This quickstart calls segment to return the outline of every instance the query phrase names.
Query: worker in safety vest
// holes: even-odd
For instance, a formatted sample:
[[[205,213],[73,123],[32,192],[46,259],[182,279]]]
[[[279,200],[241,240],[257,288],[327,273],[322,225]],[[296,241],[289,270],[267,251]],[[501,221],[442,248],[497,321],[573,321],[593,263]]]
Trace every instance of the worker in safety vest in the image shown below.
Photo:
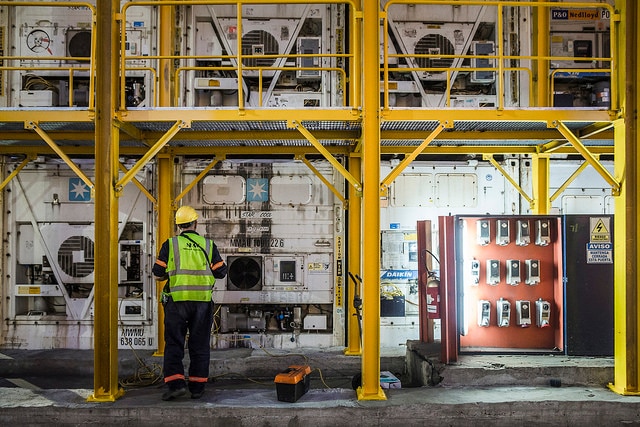
[[[212,291],[216,278],[220,279],[226,276],[227,268],[213,241],[196,233],[198,214],[191,206],[182,206],[176,212],[175,221],[181,231],[180,235],[169,239],[163,243],[152,271],[157,281],[168,280],[162,294],[165,317],[164,322],[165,327],[164,374],[164,382],[169,388],[162,396],[162,400],[172,400],[186,394],[187,386],[185,379],[183,360],[186,335],[189,334],[188,347],[190,361],[188,376],[188,388],[193,399],[198,399],[203,395],[209,372],[210,354],[210,337],[213,320],[213,310]]]

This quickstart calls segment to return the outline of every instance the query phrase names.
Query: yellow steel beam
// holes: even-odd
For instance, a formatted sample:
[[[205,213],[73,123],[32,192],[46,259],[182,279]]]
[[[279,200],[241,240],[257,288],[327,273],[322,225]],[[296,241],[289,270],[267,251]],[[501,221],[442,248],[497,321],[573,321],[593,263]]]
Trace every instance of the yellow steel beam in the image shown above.
[[[497,48],[498,58],[497,62],[498,64],[496,86],[495,90],[498,95],[504,93],[504,65],[505,61],[503,60],[504,50],[504,41],[502,38],[498,38]],[[504,23],[503,8],[502,4],[498,4],[496,13],[497,19],[497,34],[504,34]],[[498,100],[498,110],[504,110],[504,96],[497,96]]]
[[[159,43],[160,55],[166,56],[158,60],[159,66],[159,81],[160,87],[158,91],[159,99],[159,106],[163,107],[167,107],[171,106],[172,94],[173,90],[177,91],[175,82],[172,81],[174,65],[174,60],[165,58],[174,52],[175,22],[175,7],[171,5],[165,5],[166,1],[161,0],[159,9],[161,30],[159,33]],[[122,33],[126,38],[126,32]]]
[[[528,195],[526,193],[520,186],[498,162],[494,158],[492,154],[483,154],[483,159],[488,161],[502,174],[504,178],[508,180],[511,184],[521,195],[530,205],[533,203],[533,199]]]
[[[195,179],[187,185],[179,195],[175,197],[174,205],[177,206],[178,202],[187,194],[188,194],[195,185],[202,180],[213,167],[226,157],[222,155],[220,158],[216,157],[206,166]]]
[[[572,174],[554,193],[549,199],[552,203],[560,194],[565,191],[568,187],[586,168],[589,164],[587,162],[583,162]]]
[[[163,137],[154,144],[149,150],[149,151],[142,156],[122,178],[120,178],[116,184],[116,191],[122,191],[123,187],[157,154],[177,132],[186,127],[190,127],[188,123],[184,121],[178,121],[165,133]]]
[[[563,122],[559,121],[552,122],[552,126],[557,128],[560,132],[586,160],[612,187],[612,194],[617,195],[620,190],[620,184],[618,180],[614,178],[611,174],[587,148],[582,143]]]
[[[241,130],[230,130],[226,131],[191,131],[182,133],[173,138],[176,140],[205,140],[209,141],[244,140],[301,140],[300,134],[294,130],[266,130],[262,131],[258,130],[245,131]],[[354,129],[314,130],[314,136],[319,140],[329,140],[352,141],[355,143],[360,136],[360,130],[356,128]],[[159,132],[151,132],[147,131],[144,136],[148,139],[154,139]]]
[[[215,109],[201,110],[190,108],[168,108],[159,110],[130,110],[119,114],[119,119],[126,122],[157,122],[168,121],[172,122],[183,119],[187,115],[192,122],[199,121],[263,121],[267,122],[280,121],[289,122],[293,114],[291,110],[283,109],[247,109],[240,111],[236,109]],[[350,109],[337,108],[331,109],[311,109],[295,110],[295,116],[300,121],[343,121],[347,122],[359,120],[361,112]]]
[[[237,76],[243,76],[243,62],[242,43],[241,38],[237,38],[236,43],[237,61],[236,59],[237,72]],[[238,101],[238,109],[239,113],[244,114],[245,102],[243,90],[242,78],[238,78],[238,95],[237,99]],[[236,7],[236,25],[238,34],[242,34],[242,24],[243,26],[242,17],[242,4],[237,2]],[[262,75],[260,74],[259,86],[262,87]]]
[[[162,243],[171,237],[173,229],[173,208],[175,207],[173,199],[174,179],[174,154],[170,149],[157,156],[158,172],[157,176],[158,184],[158,194],[156,236],[156,250],[160,250]],[[165,34],[160,38],[160,54],[172,54],[175,26],[174,19],[169,2],[163,1],[162,3],[159,26],[160,32]],[[154,356],[164,356],[165,340],[164,308],[161,303],[161,293],[166,281],[156,281],[157,308],[158,314],[157,341],[158,345]],[[171,76],[170,64],[163,62],[165,68],[161,74],[163,79],[167,79],[160,87],[159,102],[161,107],[169,107],[171,100],[171,87],[168,80]],[[177,121],[170,131],[171,135],[167,134],[160,139],[156,145],[158,149],[162,147],[162,138],[167,142],[178,133],[181,121]]]
[[[8,184],[28,163],[36,158],[36,156],[32,154],[29,154],[3,181],[0,185],[0,191],[4,189]]]
[[[629,395],[640,395],[640,299],[638,266],[640,262],[640,214],[638,204],[640,200],[640,173],[638,165],[639,148],[638,118],[636,113],[640,108],[640,75],[637,71],[639,66],[640,50],[638,23],[640,19],[640,5],[635,0],[616,0],[616,8],[624,18],[614,29],[625,37],[618,37],[619,45],[615,48],[621,53],[619,65],[622,75],[626,76],[625,81],[612,81],[612,85],[617,85],[620,95],[620,105],[625,112],[623,120],[614,121],[616,155],[614,171],[621,184],[620,196],[615,197],[614,228],[614,354],[614,382],[608,387],[618,394]]]
[[[98,19],[96,36],[103,51],[97,57],[99,73],[96,77],[96,120],[95,175],[97,191],[95,193],[95,259],[101,262],[95,262],[94,269],[95,279],[94,290],[94,392],[87,400],[97,402],[112,402],[124,394],[124,390],[118,384],[118,286],[119,265],[118,238],[119,206],[114,184],[118,176],[119,139],[114,124],[114,112],[117,107],[117,85],[118,27],[113,17],[119,8],[119,0],[97,0]]]
[[[173,228],[173,216],[172,191],[174,183],[173,156],[170,154],[161,154],[157,156],[158,170],[157,176],[158,182],[157,226],[156,233],[156,242],[160,242],[156,247],[158,253],[162,243],[171,237]],[[161,303],[161,294],[165,281],[157,281],[156,293],[158,306],[157,341],[158,345],[154,356],[163,356],[165,344],[164,333],[165,329],[164,322],[164,309]]]
[[[531,213],[544,215],[549,214],[551,207],[549,192],[549,167],[550,159],[549,155],[543,154],[537,154],[532,156],[532,184],[534,197],[531,203]]]
[[[80,122],[92,122],[95,113],[85,110],[80,110],[64,108],[49,108],[45,110],[26,110],[22,109],[2,110],[2,122],[27,122],[31,121],[48,122],[67,122],[71,123]]]
[[[170,151],[175,155],[201,156],[205,157],[231,155],[231,154],[244,155],[278,154],[295,156],[300,155],[314,155],[318,154],[317,150],[310,145],[296,147],[288,146],[266,146],[218,146],[214,147],[176,146],[165,147],[161,152]],[[477,155],[481,153],[492,154],[531,154],[549,152],[530,145],[480,145],[436,146],[430,145],[424,148],[422,154],[443,155]],[[0,155],[30,154],[49,155],[56,152],[44,143],[42,146],[29,145],[25,146],[10,145],[6,146],[0,145]],[[58,146],[67,156],[93,156],[93,146],[72,146]],[[380,146],[381,154],[408,154],[414,152],[416,145]],[[351,146],[345,145],[343,146],[325,146],[326,150],[334,156],[360,155],[358,150]],[[140,157],[149,151],[147,147],[133,147],[128,146],[119,148],[121,156]],[[589,151],[595,155],[614,155],[614,150],[612,146],[590,146]],[[552,150],[554,154],[579,154],[568,142],[562,147]]]
[[[348,182],[358,190],[362,188],[361,183],[347,171],[341,163],[335,159],[335,158],[301,123],[296,120],[289,121],[289,126],[296,129],[330,162]]]
[[[258,155],[263,154],[275,154],[290,155],[293,157],[297,155],[317,155],[318,151],[312,145],[300,146],[299,147],[279,145],[263,145],[261,146],[232,146],[202,147],[184,147],[172,146],[169,148],[175,155],[208,156],[214,155],[219,156],[237,154],[241,155],[254,154]],[[346,145],[344,146],[325,146],[324,149],[332,155],[349,155],[350,151],[350,147]],[[2,146],[0,146],[0,153],[2,150]]]
[[[569,142],[564,140],[555,140],[542,144],[541,144],[537,147],[537,151],[540,153],[550,153],[560,149],[561,148],[566,146],[569,145]]]
[[[640,341],[639,336],[640,324],[640,301],[638,265],[640,261],[640,227],[638,202],[640,198],[640,175],[637,161],[639,153],[638,147],[637,116],[625,118],[628,122],[618,121],[615,126],[617,131],[616,146],[615,175],[621,179],[621,189],[619,195],[614,198],[614,279],[614,381],[608,386],[612,391],[624,395],[640,395]],[[628,96],[627,103],[629,107],[640,107],[637,84],[640,84],[637,73],[629,74],[636,85]],[[636,19],[640,19],[640,14],[634,6]],[[640,50],[633,53],[636,60],[640,54]],[[638,32],[634,29],[633,33],[637,38]],[[636,66],[638,61],[629,61]],[[632,25],[637,25],[637,20]]]
[[[494,155],[501,154],[505,155],[512,154],[534,154],[541,152],[536,146],[524,145],[461,145],[457,146],[428,146],[423,150],[422,154],[439,154],[443,155],[460,154],[478,155],[479,154],[490,154]],[[380,148],[382,154],[402,154],[414,152],[415,146],[384,146]],[[590,151],[595,154],[606,155],[613,155],[613,147],[603,146],[605,147],[589,147]],[[552,151],[557,154],[579,154],[568,142],[566,145]]]
[[[435,140],[464,141],[471,139],[478,141],[520,141],[534,143],[539,140],[545,142],[557,138],[557,131],[553,129],[488,131],[458,131],[450,129],[446,133],[438,136]],[[287,130],[244,131],[240,130],[230,130],[228,131],[191,131],[178,134],[172,139],[176,141],[187,140],[218,141],[223,142],[230,140],[236,141],[243,140],[277,140],[292,141],[301,140],[298,132]],[[349,142],[356,147],[361,135],[361,130],[355,126],[349,129],[319,130],[314,131],[314,136],[319,140],[337,140]],[[134,126],[132,122],[116,124],[129,137],[121,136],[122,141],[131,139],[142,144],[150,145],[148,141],[155,141],[162,135],[163,131],[141,131]],[[70,142],[94,140],[94,132],[82,130],[78,131],[66,130],[49,130],[48,133],[58,141],[66,141]],[[408,130],[381,130],[381,140],[398,141],[423,139],[424,131]],[[613,132],[609,129],[612,123],[598,123],[608,128],[603,131],[596,133],[593,127],[588,126],[576,132],[581,140],[613,140]],[[40,139],[36,134],[23,130],[12,130],[2,132],[0,140],[12,140],[28,142]],[[45,112],[41,112],[40,117],[47,117]],[[13,146],[19,145],[13,142]]]
[[[138,141],[143,141],[144,137],[144,133],[140,129],[136,128],[133,124],[119,121],[114,121],[114,126],[115,126],[126,134]]]
[[[422,153],[425,148],[439,135],[446,126],[441,122],[422,143],[412,152],[403,159],[382,181],[380,185],[381,189],[381,193],[386,193],[389,186],[406,167],[410,165],[410,163],[414,161],[417,156]]]
[[[82,170],[75,165],[75,164],[65,153],[47,134],[37,123],[33,122],[25,123],[25,128],[34,130],[47,144],[69,167],[91,190],[93,197],[94,187],[94,183],[86,176]]]
[[[446,122],[455,117],[455,121],[494,121],[505,122],[510,121],[533,122],[548,122],[552,120],[559,120],[569,122],[608,122],[612,120],[609,111],[592,109],[563,109],[539,108],[534,109],[520,108],[506,108],[502,110],[486,109],[481,110],[454,108],[441,108],[439,109],[392,109],[385,112],[385,121],[433,121]]]
[[[579,136],[582,140],[589,138],[601,138],[612,139],[612,135],[602,135],[607,131],[611,131],[613,128],[613,122],[608,123],[596,123],[589,125],[582,129],[580,129]]]
[[[374,90],[364,90],[363,95],[363,147],[362,151],[363,189],[363,231],[362,241],[363,251],[363,319],[362,366],[362,386],[357,388],[358,400],[385,400],[386,396],[380,385],[380,276],[379,272],[380,248],[380,198],[379,193],[380,171],[380,129],[379,80],[379,0],[363,0],[363,35],[362,39],[363,77],[364,86]]]
[[[347,208],[347,201],[341,193],[336,189],[334,185],[321,174],[309,161],[306,157],[302,156],[296,156],[296,159],[301,161],[321,180],[340,201],[345,209]]]
[[[540,107],[546,107],[552,105],[550,97],[550,80],[547,76],[549,75],[549,60],[545,58],[550,51],[550,42],[549,38],[550,22],[549,9],[541,5],[547,2],[538,0],[540,7],[533,7],[533,24],[538,30],[534,39],[534,54],[541,58],[536,61],[536,66],[534,70],[535,100],[535,106]]]
[[[435,140],[468,141],[468,140],[481,141],[489,140],[492,141],[520,141],[527,142],[539,140],[545,141],[554,139],[558,137],[557,132],[552,129],[520,130],[513,129],[501,130],[487,130],[477,131],[467,130],[461,131],[454,128],[449,128],[447,132],[438,136]],[[381,140],[400,140],[419,139],[424,131],[408,130],[381,130]],[[606,131],[596,137],[595,134],[587,136],[586,138],[581,136],[581,139],[613,140],[613,133]],[[592,129],[586,125],[584,129]]]
[[[360,283],[352,281],[348,273],[361,277],[361,264],[362,248],[361,244],[362,234],[361,230],[362,222],[362,193],[352,186],[348,187],[348,230],[347,243],[348,247],[347,260],[347,272],[343,275],[345,282],[345,288],[350,290],[347,294],[348,299],[343,302],[348,306],[344,310],[348,316],[346,321],[347,327],[347,346],[344,351],[344,355],[362,355],[362,321],[361,317],[362,287]],[[361,157],[356,156],[350,156],[348,162],[350,172],[357,177],[362,177]]]
[[[417,121],[431,120],[443,122],[450,121],[455,114],[456,121],[502,121],[547,122],[553,120],[559,120],[571,122],[608,122],[612,120],[608,110],[584,109],[546,109],[506,108],[502,110],[484,109],[480,110],[466,109],[441,108],[439,109],[419,109],[397,110],[391,109],[385,112],[385,121]],[[126,114],[120,113],[119,119],[128,122],[145,122],[174,121],[184,118],[186,112],[192,121],[244,121],[248,120],[265,121],[289,121],[292,115],[291,110],[279,109],[246,109],[240,114],[237,109],[211,110],[200,110],[181,108],[171,108],[159,110],[128,110]],[[334,108],[332,109],[316,109],[296,110],[295,114],[298,121],[356,121],[360,119],[361,112],[352,109]]]

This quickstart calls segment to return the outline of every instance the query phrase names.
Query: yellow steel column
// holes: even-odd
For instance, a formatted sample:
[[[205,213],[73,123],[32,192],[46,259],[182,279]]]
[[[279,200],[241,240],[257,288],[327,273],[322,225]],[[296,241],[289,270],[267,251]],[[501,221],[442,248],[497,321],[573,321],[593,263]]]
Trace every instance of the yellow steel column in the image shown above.
[[[119,150],[119,137],[113,122],[118,102],[118,82],[119,28],[115,18],[119,10],[120,0],[97,0],[97,45],[101,49],[96,55],[96,67],[99,71],[96,76],[95,159],[95,233],[94,336],[94,392],[87,400],[101,402],[114,401],[124,393],[118,382],[118,303],[117,299],[119,266],[118,231],[118,214],[119,208],[115,187],[119,172],[118,162]]]
[[[538,6],[534,8],[533,18],[534,16],[534,26],[537,30],[536,33],[537,37],[534,40],[534,56],[550,56],[550,44],[549,37],[550,23],[549,8]],[[550,100],[549,61],[545,59],[537,59],[534,71],[535,101],[534,107],[543,107],[551,105]],[[546,0],[538,0],[541,2],[546,2]]]
[[[173,54],[173,43],[175,31],[175,22],[174,6],[161,6],[159,10],[160,14],[159,19],[159,55],[168,57]],[[160,83],[159,86],[159,107],[166,107],[171,105],[171,91],[173,86],[171,80],[173,73],[173,63],[171,59],[160,59],[158,74]]]
[[[173,155],[160,154],[156,156],[157,162],[158,191],[157,198],[157,213],[156,248],[159,252],[161,245],[167,238],[171,237],[173,221]],[[171,56],[173,47],[174,26],[174,6],[160,6],[159,37],[159,51],[161,56]],[[159,107],[171,106],[171,93],[172,60],[162,58],[159,62]],[[164,337],[164,310],[159,298],[165,282],[158,282],[156,291],[158,304],[157,342],[158,346],[154,355],[163,357],[165,344]]]
[[[615,197],[614,233],[614,383],[609,385],[610,389],[619,394],[632,395],[640,395],[640,369],[639,356],[640,352],[638,336],[640,317],[638,309],[640,302],[638,266],[640,261],[640,230],[638,202],[640,198],[640,175],[638,171],[638,123],[636,111],[640,108],[640,98],[637,91],[640,86],[640,78],[637,70],[640,53],[639,34],[637,24],[640,17],[640,8],[635,0],[616,0],[616,9],[620,11],[622,19],[620,23],[619,34],[624,37],[618,37],[621,75],[627,76],[627,81],[611,82],[618,87],[620,105],[625,113],[624,122],[616,120],[614,128],[615,158],[614,173],[621,184],[619,197]]]
[[[362,192],[357,190],[354,186],[350,185],[348,189],[348,234],[347,273],[343,275],[345,281],[344,288],[351,290],[347,293],[349,298],[345,303],[347,307],[346,311],[348,318],[346,322],[348,331],[347,340],[347,347],[344,353],[346,355],[361,355],[361,320],[358,318],[359,314],[354,307],[354,297],[358,295],[361,302],[362,296],[362,288],[359,283],[354,283],[348,274],[349,273],[360,275],[361,268],[362,210]],[[359,155],[351,155],[349,158],[349,171],[353,176],[362,181],[361,174],[361,159]]]
[[[156,248],[159,252],[161,244],[168,238],[172,236],[172,208],[173,170],[173,156],[163,154],[157,156],[158,191],[156,243]],[[159,356],[163,356],[165,343],[164,338],[164,309],[160,302],[160,295],[165,282],[157,282],[156,296],[157,294],[158,308],[157,339],[158,345],[157,350],[154,355]]]
[[[532,176],[533,198],[531,209],[533,214],[549,214],[551,207],[551,202],[549,192],[549,181],[550,155],[537,154],[532,156]]]
[[[363,96],[363,210],[366,214],[363,219],[363,321],[362,386],[357,389],[358,400],[385,400],[386,397],[380,385],[380,276],[379,272],[380,252],[380,119],[379,86],[380,82],[379,69],[379,2],[375,0],[363,0],[363,31],[362,56],[364,89]]]

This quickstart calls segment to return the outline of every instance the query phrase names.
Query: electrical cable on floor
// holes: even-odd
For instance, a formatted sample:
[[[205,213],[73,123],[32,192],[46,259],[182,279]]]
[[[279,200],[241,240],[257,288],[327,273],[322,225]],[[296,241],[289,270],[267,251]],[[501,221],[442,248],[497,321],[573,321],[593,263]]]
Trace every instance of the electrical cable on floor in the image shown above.
[[[162,367],[158,364],[154,363],[150,365],[146,364],[138,358],[138,359],[141,364],[137,369],[135,373],[119,380],[119,384],[123,387],[145,387],[161,383],[163,379]]]
[[[156,363],[148,364],[140,358],[137,352],[130,342],[128,345],[132,351],[139,365],[135,372],[132,375],[119,379],[119,384],[124,388],[141,387],[145,387],[157,384],[162,382],[164,376],[163,373],[162,366]],[[121,305],[118,310],[121,314]],[[123,300],[119,302],[122,304]]]
[[[309,358],[307,355],[300,353],[290,353],[279,355],[273,354],[271,353],[265,348],[261,345],[258,347],[268,355],[272,357],[280,357],[299,356],[303,357],[304,360],[306,364],[309,364]],[[316,370],[318,371],[320,379],[322,383],[325,387],[329,389],[333,388],[328,385],[325,381],[324,377],[320,368],[315,368],[311,373]]]
[[[251,338],[240,338],[238,339],[228,341],[237,341],[241,340],[251,342],[257,346],[251,348],[257,348],[261,350],[269,356],[276,358],[285,357],[298,356],[303,358],[305,364],[309,364],[309,358],[306,354],[298,353],[274,354],[268,351],[265,347],[260,344],[256,342]],[[262,385],[272,385],[272,382],[267,383],[261,382],[239,373],[230,372],[219,375],[210,377],[208,382],[212,382],[220,378],[224,377],[228,375],[236,375],[244,378],[249,381]],[[315,371],[318,371],[319,376],[320,380],[325,387],[325,388],[330,389],[335,388],[328,385],[325,380],[324,376],[320,368],[314,368],[309,375]]]
[[[148,364],[139,357],[136,351],[130,343],[129,345],[139,365],[134,374],[123,378],[119,380],[119,384],[123,387],[144,387],[154,385],[163,381],[163,375],[162,366],[156,363]]]
[[[156,363],[148,364],[139,357],[136,351],[130,343],[129,346],[139,364],[134,374],[119,380],[119,384],[123,387],[144,387],[158,384],[162,382],[163,378],[162,366]],[[305,364],[309,364],[309,358],[307,355],[300,353],[274,354],[270,352],[263,346],[252,339],[243,337],[234,341],[240,340],[247,341],[254,343],[258,348],[271,357],[288,357],[295,356],[302,357]],[[229,372],[223,374],[209,377],[209,382],[213,382],[228,375],[235,375],[248,381],[261,385],[272,385],[272,382],[267,383],[256,380],[240,373]],[[320,368],[315,368],[311,373],[317,370],[319,375],[320,380],[327,390],[333,388],[328,385]],[[218,335],[215,333],[217,326],[214,322],[214,327],[212,335]]]

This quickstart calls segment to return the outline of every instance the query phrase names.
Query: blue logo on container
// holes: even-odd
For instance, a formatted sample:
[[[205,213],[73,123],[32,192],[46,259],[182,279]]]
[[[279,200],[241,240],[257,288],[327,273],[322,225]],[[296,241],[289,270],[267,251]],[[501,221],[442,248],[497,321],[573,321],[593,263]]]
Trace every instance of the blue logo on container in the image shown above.
[[[247,201],[252,202],[264,202],[268,201],[268,179],[264,178],[247,178]]]
[[[84,181],[79,178],[69,178],[69,201],[73,201],[86,202],[91,200],[91,191]]]

